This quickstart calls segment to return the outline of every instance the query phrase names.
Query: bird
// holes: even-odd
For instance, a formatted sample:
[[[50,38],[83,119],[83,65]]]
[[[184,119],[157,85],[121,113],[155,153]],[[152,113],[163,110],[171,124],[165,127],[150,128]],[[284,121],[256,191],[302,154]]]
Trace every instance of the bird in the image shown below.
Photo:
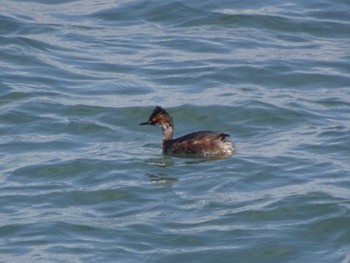
[[[235,146],[229,138],[229,134],[216,131],[207,130],[194,132],[174,139],[173,137],[174,129],[174,123],[172,118],[165,109],[160,106],[156,106],[147,121],[139,124],[142,125],[151,125],[160,127],[163,133],[161,144],[163,153],[167,155],[182,156],[209,157],[227,157],[233,154],[235,150]]]

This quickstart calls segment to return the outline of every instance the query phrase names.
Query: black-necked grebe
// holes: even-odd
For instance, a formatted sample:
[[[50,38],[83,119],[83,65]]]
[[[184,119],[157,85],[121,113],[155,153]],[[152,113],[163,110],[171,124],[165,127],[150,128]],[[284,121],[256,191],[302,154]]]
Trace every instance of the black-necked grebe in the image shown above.
[[[173,139],[174,124],[172,118],[164,109],[157,105],[156,107],[150,116],[147,122],[141,123],[139,125],[155,125],[161,127],[163,133],[162,144],[163,153],[175,155],[192,155],[204,157],[227,156],[231,155],[234,152],[235,148],[233,144],[228,137],[230,136],[224,133],[213,131],[200,131],[188,134],[179,138]]]

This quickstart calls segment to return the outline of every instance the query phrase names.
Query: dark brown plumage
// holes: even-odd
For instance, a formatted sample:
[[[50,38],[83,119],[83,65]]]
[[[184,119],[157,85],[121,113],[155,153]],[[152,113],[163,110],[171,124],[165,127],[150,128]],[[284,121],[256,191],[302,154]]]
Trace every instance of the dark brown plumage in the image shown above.
[[[165,154],[180,155],[190,155],[206,157],[223,156],[231,155],[235,149],[233,144],[230,140],[228,134],[214,131],[202,131],[194,132],[178,138],[173,139],[174,124],[171,116],[160,106],[156,106],[149,118],[149,120],[139,125],[155,125],[161,127],[163,133],[162,144],[162,149]]]

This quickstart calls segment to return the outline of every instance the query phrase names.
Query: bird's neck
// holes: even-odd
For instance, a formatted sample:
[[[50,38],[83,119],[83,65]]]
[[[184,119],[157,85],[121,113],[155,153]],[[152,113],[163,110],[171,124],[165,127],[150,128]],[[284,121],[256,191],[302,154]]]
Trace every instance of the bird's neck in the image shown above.
[[[171,124],[165,123],[167,124],[162,124],[161,126],[163,135],[162,140],[162,144],[163,146],[165,142],[173,139],[173,126]]]

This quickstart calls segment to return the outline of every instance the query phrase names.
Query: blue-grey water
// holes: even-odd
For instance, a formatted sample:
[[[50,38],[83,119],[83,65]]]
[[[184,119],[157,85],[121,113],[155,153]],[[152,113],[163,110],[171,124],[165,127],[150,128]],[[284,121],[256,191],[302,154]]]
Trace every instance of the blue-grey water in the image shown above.
[[[350,263],[350,2],[346,0],[258,1],[111,1],[79,0],[73,1],[1,0],[0,8],[0,262],[294,262],[331,262]],[[230,134],[238,150],[231,158],[217,160],[178,158],[162,155],[160,149],[161,131],[155,127],[137,125],[147,119],[156,104],[165,107],[174,119],[176,136],[197,130],[219,130]]]

